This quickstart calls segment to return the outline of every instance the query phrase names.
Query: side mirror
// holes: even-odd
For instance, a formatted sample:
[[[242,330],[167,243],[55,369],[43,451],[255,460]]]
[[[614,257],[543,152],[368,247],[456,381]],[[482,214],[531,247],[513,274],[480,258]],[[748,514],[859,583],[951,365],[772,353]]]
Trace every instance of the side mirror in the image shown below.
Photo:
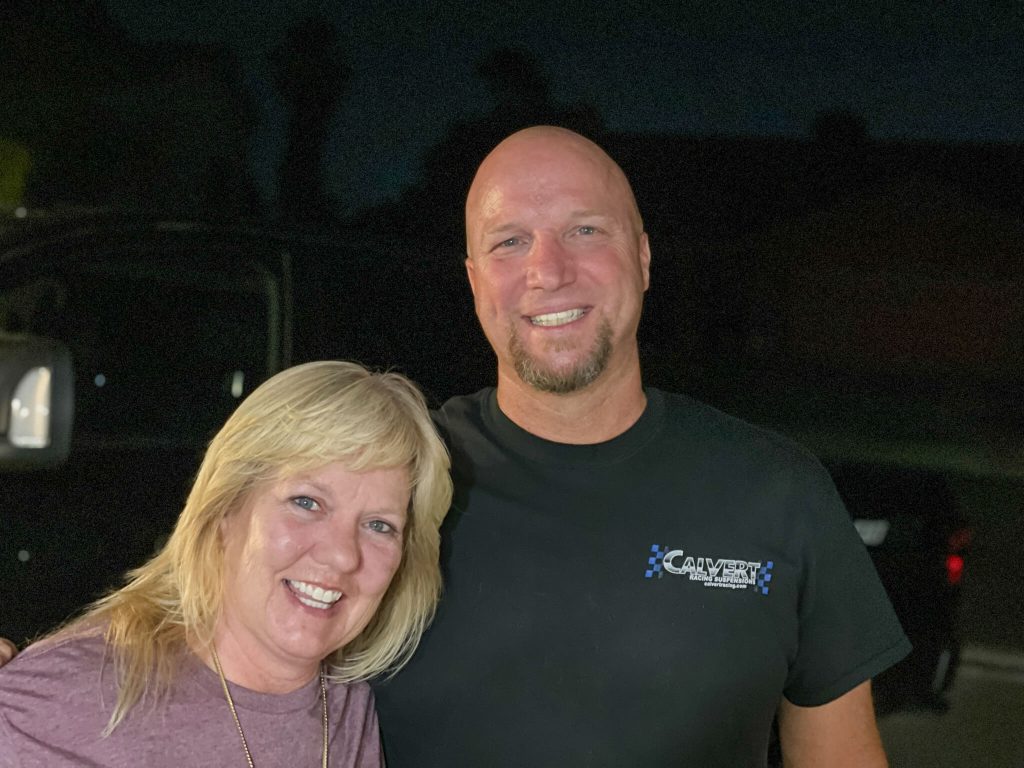
[[[72,365],[69,350],[62,343],[38,337],[0,333],[0,470],[16,470],[58,465],[64,461],[69,453],[74,407],[73,391],[74,385]]]

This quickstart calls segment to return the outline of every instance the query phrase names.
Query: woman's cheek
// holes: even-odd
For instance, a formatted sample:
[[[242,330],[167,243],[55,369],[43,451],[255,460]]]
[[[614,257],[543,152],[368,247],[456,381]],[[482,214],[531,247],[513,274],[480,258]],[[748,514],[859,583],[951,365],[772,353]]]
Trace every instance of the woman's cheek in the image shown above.
[[[266,544],[268,551],[273,552],[273,559],[283,565],[289,564],[297,559],[309,548],[315,539],[314,526],[305,526],[290,524],[284,522],[268,530],[268,540]]]

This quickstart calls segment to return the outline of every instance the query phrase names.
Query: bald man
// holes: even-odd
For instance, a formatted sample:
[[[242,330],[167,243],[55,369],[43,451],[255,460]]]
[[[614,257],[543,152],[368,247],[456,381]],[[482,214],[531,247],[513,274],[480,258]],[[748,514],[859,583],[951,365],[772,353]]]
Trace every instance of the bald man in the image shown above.
[[[826,472],[810,455],[783,439],[685,397],[643,387],[636,337],[652,254],[629,183],[619,167],[595,144],[567,130],[540,126],[511,135],[483,160],[466,203],[467,272],[479,320],[498,360],[497,387],[449,401],[435,416],[453,454],[456,497],[442,534],[446,590],[436,619],[410,666],[376,691],[390,768],[437,766],[763,766],[776,712],[787,766],[885,766],[872,706],[869,680],[910,650],[873,568]]]

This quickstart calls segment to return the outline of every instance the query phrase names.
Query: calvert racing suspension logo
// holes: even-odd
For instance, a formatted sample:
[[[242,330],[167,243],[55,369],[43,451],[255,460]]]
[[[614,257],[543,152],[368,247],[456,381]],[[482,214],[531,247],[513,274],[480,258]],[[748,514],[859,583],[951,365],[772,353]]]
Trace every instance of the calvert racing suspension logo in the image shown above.
[[[656,544],[650,547],[645,579],[662,578],[666,573],[677,576],[687,576],[690,581],[701,583],[707,587],[745,590],[749,588],[762,595],[768,595],[772,578],[773,561],[766,562],[691,555],[680,549],[669,549]]]

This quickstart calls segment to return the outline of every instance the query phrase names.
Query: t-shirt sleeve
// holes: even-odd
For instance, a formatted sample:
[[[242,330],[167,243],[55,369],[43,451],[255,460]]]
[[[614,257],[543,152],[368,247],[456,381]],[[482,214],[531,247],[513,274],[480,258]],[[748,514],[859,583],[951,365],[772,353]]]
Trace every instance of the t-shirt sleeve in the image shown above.
[[[66,765],[95,765],[86,755],[76,753],[74,748],[86,741],[94,740],[102,730],[109,714],[97,705],[99,698],[91,696],[95,688],[83,685],[83,680],[98,681],[103,656],[102,638],[91,643],[84,636],[74,639],[52,637],[27,648],[0,671],[0,768]]]
[[[350,711],[346,712],[342,730],[350,739],[354,731],[359,731],[358,748],[353,764],[361,768],[384,768],[385,762],[374,696],[368,684],[360,683],[357,690],[358,696],[353,696],[354,701],[350,705]]]
[[[830,702],[899,661],[909,652],[910,647],[866,549],[855,529],[827,472],[819,464],[806,476],[804,492],[798,495],[794,533],[801,542],[803,567],[798,610],[798,648],[787,677],[784,694],[789,701],[800,706],[817,706]]]

